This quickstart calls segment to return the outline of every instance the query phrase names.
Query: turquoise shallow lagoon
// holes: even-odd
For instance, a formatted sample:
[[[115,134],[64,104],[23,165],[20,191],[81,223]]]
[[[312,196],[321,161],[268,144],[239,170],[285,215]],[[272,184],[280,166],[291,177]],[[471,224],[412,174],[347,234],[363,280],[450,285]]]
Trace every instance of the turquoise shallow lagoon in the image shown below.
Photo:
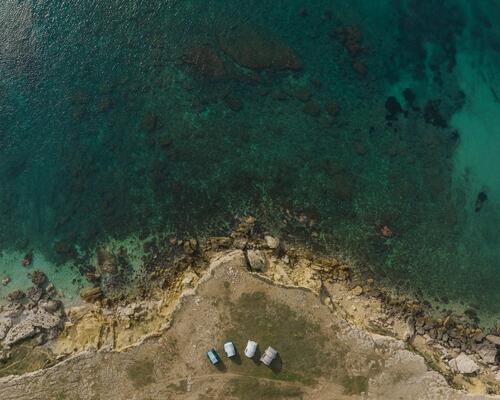
[[[96,245],[135,238],[127,248],[137,256],[132,267],[140,269],[141,242],[227,233],[240,215],[255,215],[264,229],[311,244],[324,251],[343,254],[387,284],[444,303],[462,303],[465,309],[473,305],[490,326],[497,322],[500,297],[500,7],[498,1],[425,0],[333,1],[147,1],[121,0],[64,2],[5,0],[0,3],[0,275],[13,279],[7,287],[0,286],[0,297],[29,283],[20,259],[33,248],[35,267],[42,269],[71,300],[86,283],[82,275],[94,269]]]

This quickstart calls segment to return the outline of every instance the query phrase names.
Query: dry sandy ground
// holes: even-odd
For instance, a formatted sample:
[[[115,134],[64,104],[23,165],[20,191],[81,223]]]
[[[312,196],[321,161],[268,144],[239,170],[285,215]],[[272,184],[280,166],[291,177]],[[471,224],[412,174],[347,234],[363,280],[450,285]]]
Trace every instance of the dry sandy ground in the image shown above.
[[[405,349],[403,342],[392,338],[368,333],[352,326],[328,307],[321,304],[317,296],[308,290],[279,287],[251,274],[243,267],[246,263],[243,252],[237,250],[220,255],[211,264],[211,273],[201,280],[196,290],[184,297],[172,320],[171,327],[158,336],[121,352],[82,353],[51,368],[18,377],[0,378],[0,400],[81,400],[114,399],[118,400],[195,399],[200,400],[233,399],[251,400],[258,399],[467,399],[478,398],[453,390],[441,375],[428,369],[423,358]],[[205,355],[208,348],[216,347],[222,356],[222,343],[230,337],[242,353],[247,339],[257,340],[262,351],[270,344],[281,353],[270,369],[242,355],[235,360],[223,359],[223,364],[219,369],[210,365]]]

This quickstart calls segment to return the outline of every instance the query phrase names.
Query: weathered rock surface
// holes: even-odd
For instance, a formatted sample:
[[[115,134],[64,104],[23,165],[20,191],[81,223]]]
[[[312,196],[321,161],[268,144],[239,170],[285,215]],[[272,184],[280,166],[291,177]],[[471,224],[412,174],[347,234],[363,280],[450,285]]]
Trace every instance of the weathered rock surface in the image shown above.
[[[21,315],[14,321],[11,319],[4,318],[5,323],[0,322],[0,327],[4,326],[3,330],[5,332],[3,345],[9,346],[27,338],[31,337],[41,331],[56,329],[62,324],[62,318],[49,313],[46,311],[40,308],[36,313],[32,311],[23,311]],[[2,338],[0,334],[0,339]]]
[[[5,346],[9,346],[27,338],[34,336],[37,332],[36,328],[29,320],[25,320],[12,327],[8,332],[5,338],[3,343]]]
[[[463,374],[472,374],[479,371],[479,367],[475,361],[471,358],[465,354],[461,353],[459,356],[451,360],[450,360],[449,364],[452,369]]]
[[[263,252],[259,250],[248,250],[247,252],[247,256],[250,267],[253,271],[265,271],[266,267],[266,258]]]

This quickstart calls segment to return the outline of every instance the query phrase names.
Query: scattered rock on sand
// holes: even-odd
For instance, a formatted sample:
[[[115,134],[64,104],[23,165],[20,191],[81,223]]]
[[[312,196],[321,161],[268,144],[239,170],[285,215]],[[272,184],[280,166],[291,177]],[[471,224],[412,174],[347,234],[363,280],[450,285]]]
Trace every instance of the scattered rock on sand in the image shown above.
[[[259,250],[248,250],[247,252],[247,256],[248,260],[251,270],[260,272],[265,270],[266,266],[266,259],[264,254]]]
[[[475,361],[470,357],[463,353],[462,352],[459,356],[449,361],[449,366],[455,371],[464,374],[472,374],[478,371],[479,367]]]
[[[11,281],[10,277],[6,276],[2,278],[2,282],[1,280],[3,286],[7,286],[10,282]]]

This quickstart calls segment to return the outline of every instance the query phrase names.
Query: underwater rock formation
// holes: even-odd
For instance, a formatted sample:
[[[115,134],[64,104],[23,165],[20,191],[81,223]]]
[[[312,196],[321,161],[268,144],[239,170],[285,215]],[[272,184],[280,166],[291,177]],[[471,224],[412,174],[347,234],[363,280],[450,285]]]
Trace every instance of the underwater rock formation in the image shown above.
[[[289,47],[278,37],[273,33],[264,28],[261,28],[244,24],[240,24],[232,28],[227,30],[219,34],[218,41],[221,48],[226,54],[238,64],[247,68],[258,71],[268,69],[277,71],[289,69],[292,70],[300,70],[303,64],[293,50]]]

